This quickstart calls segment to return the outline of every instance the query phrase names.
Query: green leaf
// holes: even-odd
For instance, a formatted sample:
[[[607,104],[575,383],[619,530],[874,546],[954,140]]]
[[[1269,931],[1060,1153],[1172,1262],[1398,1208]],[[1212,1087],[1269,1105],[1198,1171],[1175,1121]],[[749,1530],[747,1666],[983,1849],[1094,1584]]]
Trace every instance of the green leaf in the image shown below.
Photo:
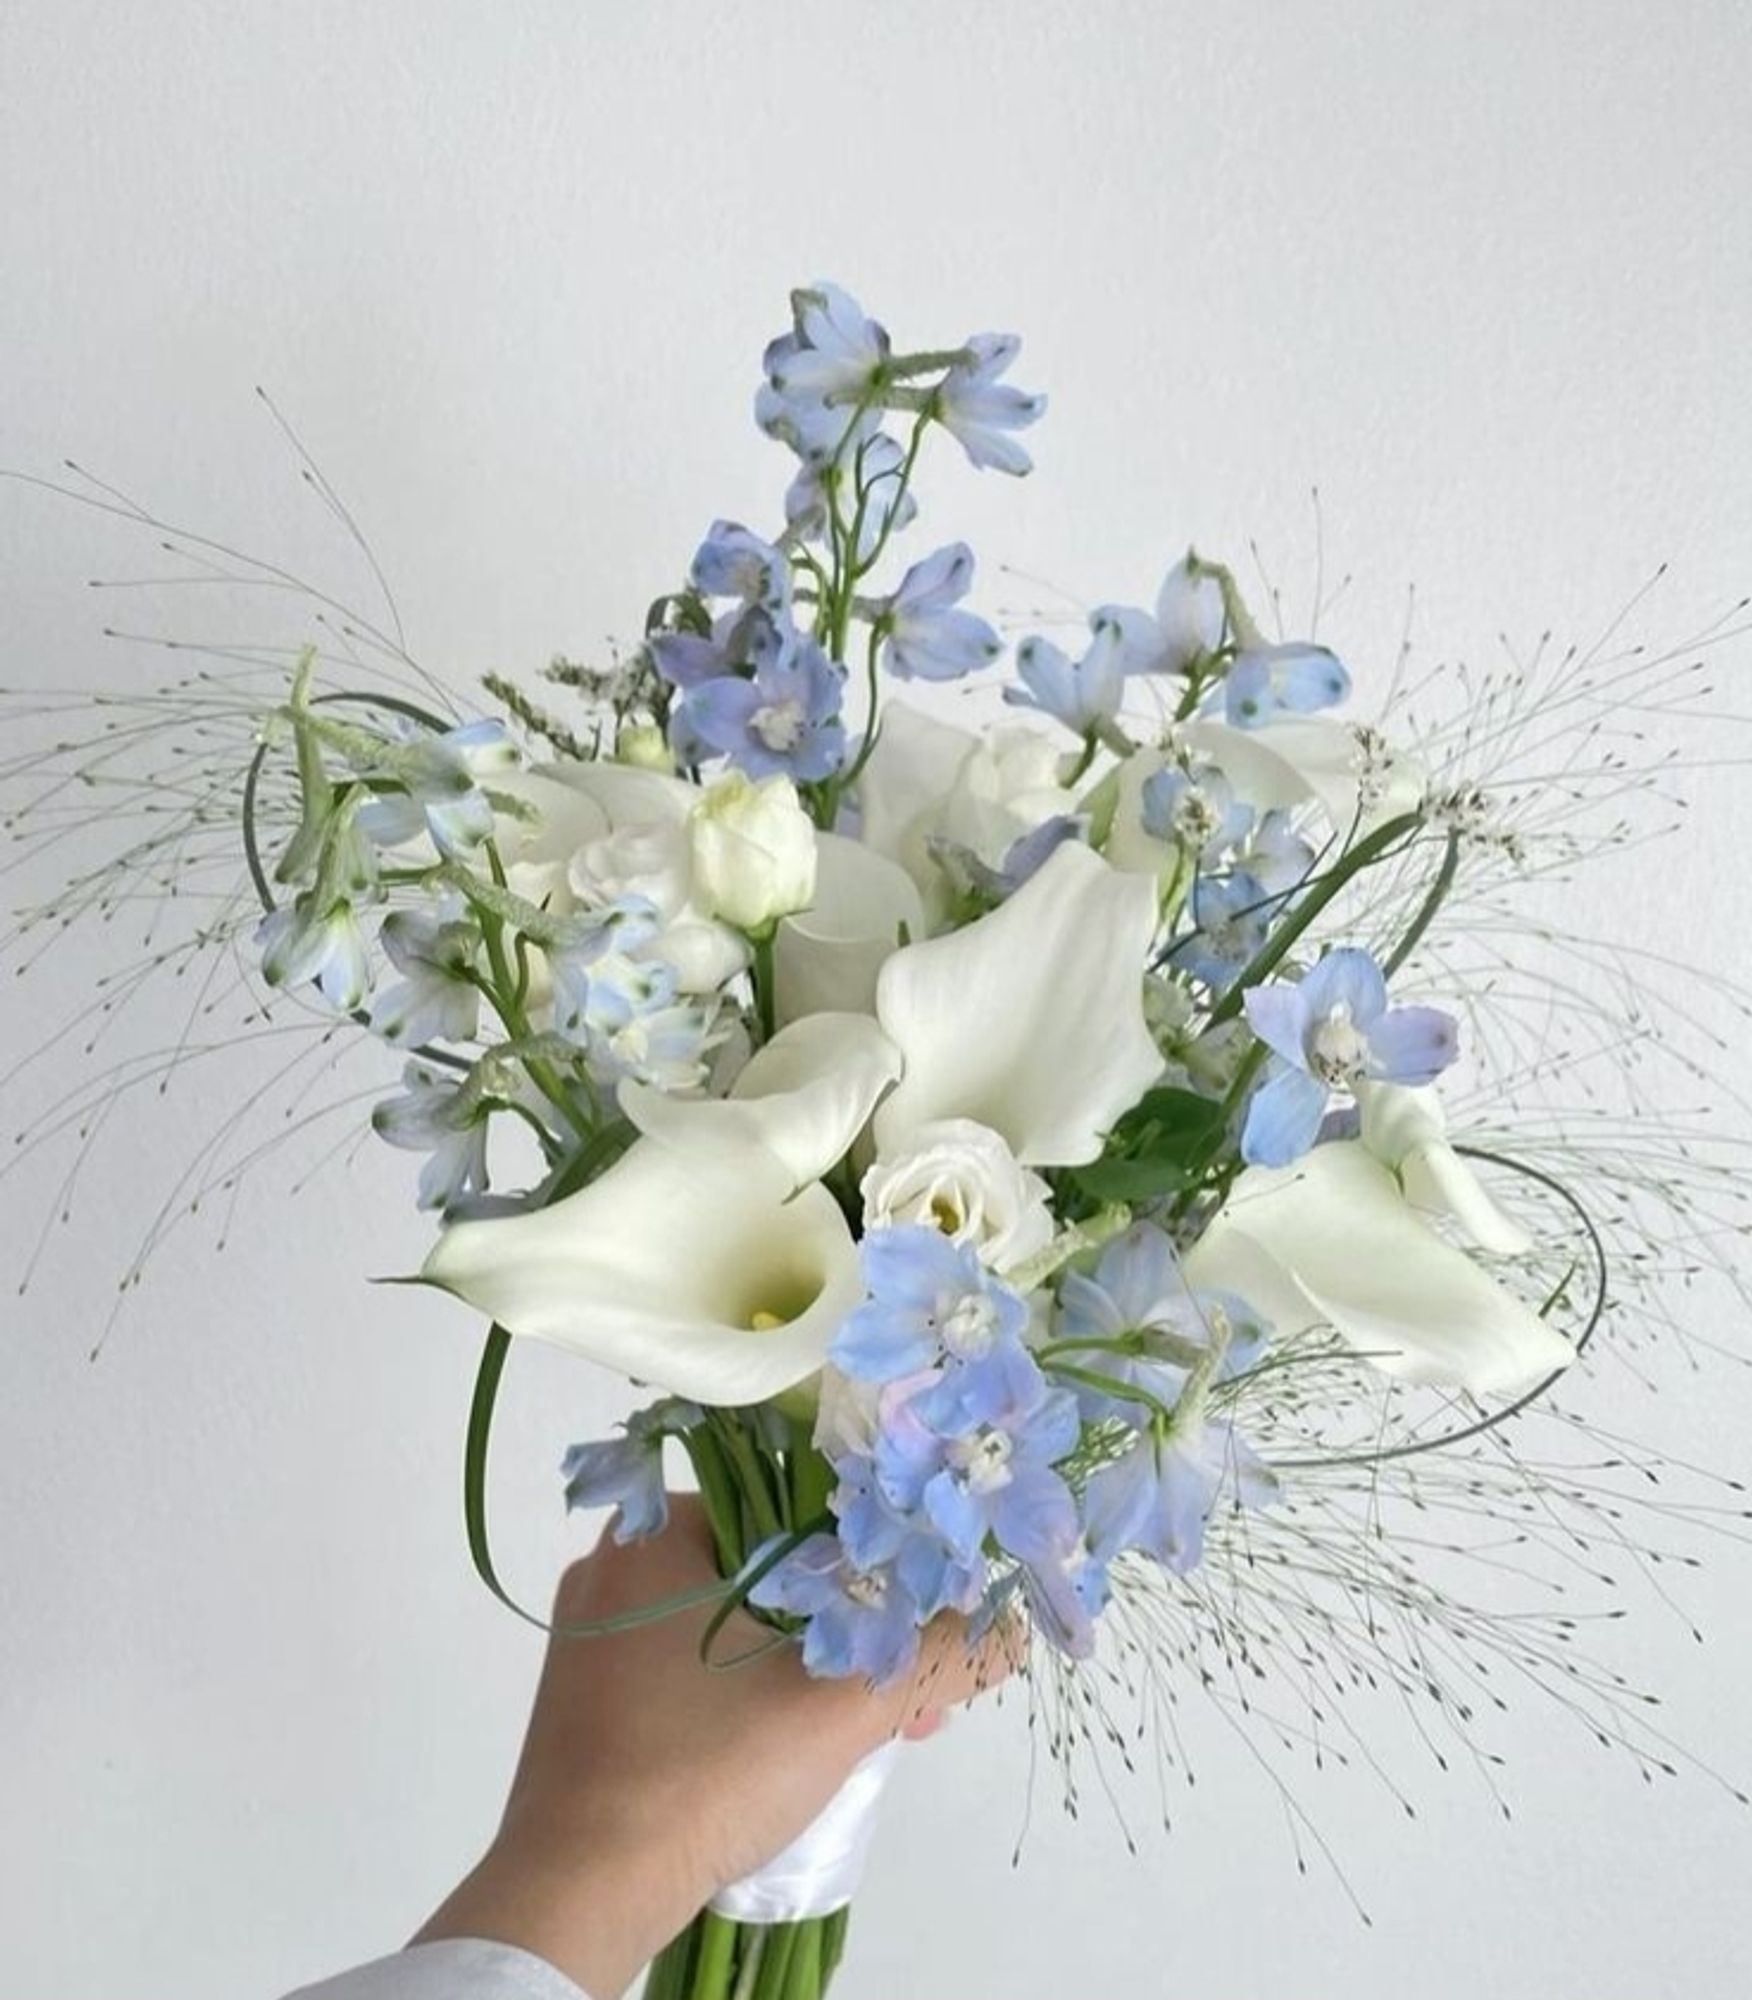
[[[1160,1194],[1176,1192],[1197,1179],[1207,1168],[1224,1140],[1226,1122],[1222,1105],[1196,1093],[1168,1085],[1149,1091],[1114,1127],[1102,1158],[1071,1171],[1071,1178],[1084,1193],[1098,1200],[1134,1204]]]

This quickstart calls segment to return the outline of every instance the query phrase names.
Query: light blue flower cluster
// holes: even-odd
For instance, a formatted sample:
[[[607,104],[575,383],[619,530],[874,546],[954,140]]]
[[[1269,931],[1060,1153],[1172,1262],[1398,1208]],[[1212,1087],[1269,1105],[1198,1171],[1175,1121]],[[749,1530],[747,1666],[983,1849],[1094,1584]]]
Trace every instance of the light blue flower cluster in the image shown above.
[[[966,544],[952,543],[911,564],[891,591],[875,596],[859,588],[897,534],[917,517],[910,481],[923,434],[934,423],[955,437],[974,464],[1023,474],[1031,463],[1013,434],[1039,418],[1045,402],[1002,381],[1020,346],[1011,336],[975,335],[957,348],[897,356],[886,331],[839,287],[823,284],[793,294],[793,328],[768,345],[755,416],[761,428],[795,452],[801,462],[785,499],[785,528],[770,542],[737,523],[717,521],[695,555],[680,622],[650,634],[647,657],[675,699],[667,730],[677,759],[691,769],[721,758],[757,779],[781,773],[801,785],[826,785],[846,768],[852,754],[845,719],[845,651],[853,618],[867,627],[871,657],[898,679],[954,680],[994,662],[1003,648],[990,623],[963,608],[975,567]],[[882,425],[892,417],[910,425],[905,446]]]
[[[1140,1223],[1105,1250],[1091,1274],[1065,1277],[1054,1339],[1031,1346],[1025,1302],[984,1269],[974,1252],[924,1225],[898,1224],[872,1232],[862,1246],[868,1298],[843,1324],[829,1360],[873,1399],[869,1444],[834,1457],[836,1532],[806,1538],[752,1584],[751,1601],[804,1620],[804,1661],[813,1673],[891,1679],[913,1660],[921,1626],[946,1608],[970,1616],[977,1631],[1019,1592],[1056,1645],[1077,1658],[1091,1652],[1113,1560],[1130,1550],[1182,1573],[1200,1560],[1206,1523],[1228,1479],[1242,1504],[1266,1504],[1277,1491],[1269,1474],[1231,1428],[1203,1414],[1212,1383],[1245,1372],[1266,1332],[1238,1299],[1187,1291],[1164,1232]]]

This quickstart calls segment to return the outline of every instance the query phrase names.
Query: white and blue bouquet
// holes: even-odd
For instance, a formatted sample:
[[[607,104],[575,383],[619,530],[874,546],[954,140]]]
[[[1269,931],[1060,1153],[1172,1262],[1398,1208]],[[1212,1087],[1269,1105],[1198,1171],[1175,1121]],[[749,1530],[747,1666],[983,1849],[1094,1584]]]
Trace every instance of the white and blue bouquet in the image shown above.
[[[1327,645],[1262,631],[1231,568],[1192,551],[1172,562],[1150,609],[1116,603],[1010,645],[966,604],[976,567],[965,544],[920,545],[915,486],[935,451],[1018,476],[1045,399],[1008,381],[1020,343],[998,334],[908,353],[846,293],[826,283],[794,294],[792,326],[767,348],[755,416],[795,464],[777,521],[715,521],[632,650],[601,669],[556,660],[544,700],[493,676],[499,720],[460,712],[388,635],[242,663],[189,680],[140,730],[200,730],[213,769],[174,851],[226,856],[234,882],[191,948],[252,948],[274,1003],[399,1053],[401,1082],[371,1113],[382,1139],[422,1156],[417,1200],[440,1224],[422,1275],[490,1322],[467,1438],[467,1523],[476,1564],[497,1590],[483,1496],[494,1399],[511,1342],[549,1341],[626,1378],[645,1398],[618,1435],[568,1452],[564,1497],[636,1538],[665,1523],[665,1445],[684,1453],[711,1519],[729,1611],[753,1609],[817,1676],[905,1677],[935,1618],[1032,1632],[1031,1699],[1055,1713],[1054,1742],[1100,1747],[1087,1664],[1114,1633],[1127,1684],[1221,1683],[1283,1658],[1309,1705],[1365,1679],[1427,1698],[1464,1734],[1463,1682],[1490,1648],[1622,1740],[1614,1681],[1575,1667],[1555,1616],[1500,1623],[1424,1573],[1425,1529],[1397,1544],[1384,1507],[1454,1503],[1484,1536],[1527,1511],[1586,1515],[1594,1483],[1514,1455],[1502,1421],[1544,1395],[1600,1322],[1615,1244],[1645,1265],[1686,1150],[1553,1116],[1525,1024],[1570,975],[1509,977],[1501,898],[1567,840],[1586,774],[1523,781],[1516,746],[1549,758],[1552,707],[1529,722],[1508,683],[1470,688],[1458,727],[1404,733],[1397,689],[1377,722],[1350,715],[1351,675]],[[863,1773],[820,1831],[701,1917],[651,1972],[655,2000],[815,2000],[834,1971],[876,1774]],[[1566,663],[1556,709],[1610,705],[1615,670]],[[150,872],[172,835],[162,817],[118,865]],[[978,727],[952,718],[965,684],[1002,684]],[[1492,976],[1463,961],[1492,938]]]

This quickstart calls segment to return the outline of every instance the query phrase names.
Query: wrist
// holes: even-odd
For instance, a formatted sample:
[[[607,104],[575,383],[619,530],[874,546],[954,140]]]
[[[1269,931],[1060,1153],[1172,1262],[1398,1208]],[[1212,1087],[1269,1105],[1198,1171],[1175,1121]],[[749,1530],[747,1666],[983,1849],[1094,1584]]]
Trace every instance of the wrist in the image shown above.
[[[663,1862],[652,1862],[635,1850],[606,1843],[585,1852],[507,1828],[418,1934],[415,1942],[470,1936],[510,1944],[543,1959],[577,1983],[594,2000],[618,2000],[644,1965],[692,1918],[703,1897],[667,1879]]]

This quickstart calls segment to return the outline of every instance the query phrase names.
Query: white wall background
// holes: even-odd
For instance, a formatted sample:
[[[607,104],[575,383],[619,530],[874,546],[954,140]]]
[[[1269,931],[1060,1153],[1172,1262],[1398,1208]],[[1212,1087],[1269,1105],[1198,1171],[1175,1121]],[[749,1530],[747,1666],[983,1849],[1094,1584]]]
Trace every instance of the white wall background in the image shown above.
[[[1027,335],[1023,382],[1052,392],[1032,482],[981,480],[940,458],[924,487],[930,521],[985,553],[988,607],[1042,595],[994,577],[1000,559],[1086,598],[1140,597],[1189,536],[1215,552],[1258,536],[1282,574],[1305,578],[1316,482],[1335,563],[1355,570],[1343,641],[1365,679],[1389,659],[1411,581],[1428,652],[1488,654],[1496,634],[1591,633],[1663,557],[1668,636],[1719,611],[1752,573],[1752,126],[1744,106],[1752,22],[1736,0],[1397,4],[644,5],[10,0],[0,29],[0,460],[40,471],[71,454],[179,516],[364,585],[304,497],[249,392],[266,382],[364,520],[427,664],[457,680],[630,633],[715,511],[766,517],[785,468],[746,420],[758,354],[796,280],[837,275],[904,336],[931,343],[991,324]],[[520,1727],[536,1649],[472,1582],[456,1515],[456,1455],[476,1330],[459,1311],[361,1283],[418,1257],[405,1161],[373,1153],[294,1203],[266,1181],[221,1260],[195,1240],[164,1255],[98,1366],[84,1360],[132,1208],[178,1164],[200,1102],[175,1097],[136,1119],[31,1293],[0,1308],[0,1991],[41,2000],[265,1995],[399,1940],[485,1837]],[[865,1901],[845,1997],[1167,1991],[1192,1995],[1735,1995],[1745,1990],[1748,1817],[1702,1779],[1649,1789],[1529,1705],[1505,1724],[1517,1819],[1463,1777],[1416,1776],[1416,1821],[1365,1784],[1309,1775],[1301,1789],[1375,1920],[1366,1931],[1323,1871],[1299,1879],[1272,1800],[1216,1726],[1192,1723],[1202,1782],[1134,1862],[1097,1802],[1073,1829],[1041,1794],[1018,1869],[1024,1738],[1016,1709],[966,1720],[903,1777]],[[85,576],[129,572],[96,521],[12,490],[4,505],[0,680],[68,685],[141,669],[140,654],[103,646]],[[1685,1592],[1711,1636],[1701,1649],[1643,1593],[1632,1664],[1667,1692],[1672,1730],[1743,1781],[1752,1766],[1744,1677],[1748,1563],[1728,1546]],[[510,1567],[535,1591],[576,1538],[556,1517],[553,1455],[620,1407],[614,1385],[547,1357],[519,1357],[497,1504]],[[1722,779],[1682,867],[1637,875],[1648,941],[1743,972],[1745,795]],[[1726,1370],[1690,1403],[1679,1368],[1657,1421],[1690,1456],[1741,1469],[1752,1395]],[[6,1045],[40,1037],[101,959],[0,994]],[[24,1255],[43,1188],[0,1183],[7,1268]],[[1608,1379],[1601,1414],[1629,1426],[1656,1419]]]

